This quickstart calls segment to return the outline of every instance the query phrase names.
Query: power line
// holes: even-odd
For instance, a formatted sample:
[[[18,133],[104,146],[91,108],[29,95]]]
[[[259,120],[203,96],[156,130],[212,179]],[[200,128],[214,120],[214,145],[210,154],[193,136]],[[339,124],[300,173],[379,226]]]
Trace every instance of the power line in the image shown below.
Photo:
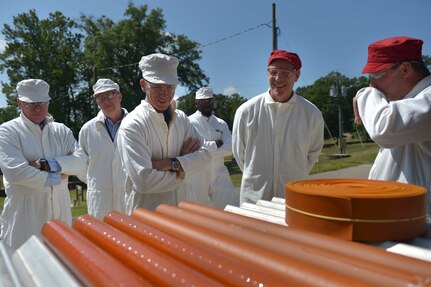
[[[236,33],[230,36],[225,37],[221,39],[215,41],[202,45],[200,45],[195,48],[185,51],[179,54],[183,54],[189,52],[190,50],[199,49],[212,45],[228,40],[246,33],[250,32],[263,26],[267,26],[272,27],[269,25],[271,22],[270,20],[269,22],[260,24],[254,27],[249,28],[241,32]]]
[[[257,29],[263,26],[267,26],[271,27],[273,26],[269,25],[271,22],[270,20],[269,22],[260,24],[242,31],[215,41],[206,44],[200,45],[196,47],[180,53],[178,54],[173,54],[176,56],[184,54],[196,49],[200,49],[231,39],[252,31]],[[127,64],[123,65],[110,67],[100,68],[96,69],[99,71],[113,69],[126,67],[131,66],[137,65],[140,63],[130,63],[132,64]]]

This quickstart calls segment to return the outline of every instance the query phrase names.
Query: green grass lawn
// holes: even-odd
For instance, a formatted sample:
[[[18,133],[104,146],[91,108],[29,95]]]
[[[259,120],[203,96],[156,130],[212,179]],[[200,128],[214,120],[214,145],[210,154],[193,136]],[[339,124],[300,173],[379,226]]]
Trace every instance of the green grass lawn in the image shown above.
[[[372,142],[367,142],[363,143],[357,142],[350,142],[346,146],[345,154],[350,155],[350,157],[341,158],[337,159],[330,159],[330,155],[339,153],[338,149],[334,146],[324,147],[319,157],[319,159],[309,174],[314,174],[324,172],[331,171],[363,164],[373,163],[379,149],[378,145]]]
[[[369,142],[365,143],[355,142],[347,142],[345,153],[351,155],[349,157],[338,159],[330,159],[328,155],[340,153],[339,152],[336,147],[328,142],[327,143],[320,154],[318,163],[312,169],[311,174],[319,173],[329,171],[331,171],[373,162],[379,149],[379,148],[375,143]],[[230,173],[234,186],[239,187],[241,182],[242,174],[234,158],[231,156],[225,158],[225,163]],[[77,201],[74,207],[72,205],[72,216],[75,217],[87,213],[86,201]],[[72,204],[75,197],[75,190],[72,189],[70,192]],[[4,198],[0,198],[0,209],[3,208]],[[1,187],[3,186],[2,179],[0,182]],[[83,193],[87,193],[85,189]]]
[[[75,206],[71,206],[72,216],[75,217],[76,217],[82,214],[86,214],[87,212],[87,208],[86,201],[81,201],[81,200],[76,202]],[[76,191],[73,189],[70,190],[71,204],[72,202],[73,205],[76,194]],[[1,197],[0,198],[0,211],[3,207],[5,198]],[[3,184],[2,177],[0,174],[0,184],[1,188],[3,188]],[[83,190],[85,195],[86,195],[86,190]]]

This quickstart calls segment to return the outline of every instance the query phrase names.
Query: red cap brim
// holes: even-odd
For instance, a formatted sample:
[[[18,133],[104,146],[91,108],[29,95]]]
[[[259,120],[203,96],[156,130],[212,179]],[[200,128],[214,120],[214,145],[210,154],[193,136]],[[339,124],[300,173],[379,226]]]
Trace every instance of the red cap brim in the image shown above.
[[[362,73],[363,74],[375,73],[393,65],[395,63],[367,63],[365,67],[363,68]]]

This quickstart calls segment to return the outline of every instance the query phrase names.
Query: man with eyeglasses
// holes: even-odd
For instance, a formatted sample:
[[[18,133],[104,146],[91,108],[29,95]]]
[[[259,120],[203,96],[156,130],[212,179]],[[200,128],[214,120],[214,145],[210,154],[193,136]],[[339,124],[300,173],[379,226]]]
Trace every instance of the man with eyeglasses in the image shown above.
[[[270,200],[274,197],[285,197],[284,185],[288,182],[306,178],[317,160],[323,146],[323,140],[324,124],[322,114],[315,105],[295,93],[292,88],[300,76],[301,62],[298,54],[282,50],[273,50],[269,56],[267,73],[269,84],[268,91],[249,100],[238,108],[235,115],[232,134],[233,154],[243,174],[240,193],[240,204],[245,202],[254,203],[261,199]]]
[[[215,116],[214,111],[215,106],[213,94],[213,90],[207,87],[203,87],[198,90],[195,95],[195,103],[197,111],[188,117],[193,125],[209,144],[215,145],[215,149],[211,153],[211,163],[193,176],[192,183],[195,190],[198,196],[198,202],[203,204],[212,206],[220,209],[224,209],[226,205],[230,205],[239,206],[239,194],[236,193],[228,171],[224,163],[224,158],[232,154],[231,133],[227,124],[225,121]]]
[[[178,58],[157,53],[142,57],[139,66],[142,71],[141,87],[147,96],[123,121],[118,132],[117,141],[121,159],[127,175],[125,188],[126,196],[126,211],[129,215],[133,210],[141,207],[154,210],[159,204],[167,204],[174,205],[183,200],[196,200],[189,181],[191,175],[209,163],[210,159],[209,151],[202,147],[203,137],[195,130],[184,112],[176,109],[174,97],[176,85],[179,83],[177,75]]]
[[[353,101],[356,123],[362,123],[370,136],[381,148],[370,171],[369,179],[397,181],[422,186],[428,190],[428,222],[430,222],[431,202],[430,196],[431,184],[431,126],[431,74],[422,59],[422,50],[423,40],[402,36],[384,39],[370,44],[368,48],[368,60],[362,72],[368,74],[370,79],[370,87],[359,90]]]
[[[93,88],[93,98],[95,102],[100,109],[96,117],[84,124],[79,133],[79,143],[86,157],[88,166],[85,181],[87,184],[87,208],[89,214],[101,220],[112,210],[116,210],[121,212],[125,212],[125,198],[124,189],[125,175],[117,149],[117,145],[115,141],[116,136],[123,119],[128,114],[127,110],[121,107],[122,96],[119,85],[110,79],[98,79]]]
[[[2,215],[1,234],[2,241],[14,249],[18,248],[29,238],[33,235],[40,235],[43,225],[49,220],[58,219],[70,225],[72,221],[68,183],[68,175],[83,175],[85,171],[85,162],[75,158],[72,154],[78,150],[78,145],[70,129],[64,125],[56,122],[48,112],[50,98],[49,93],[49,86],[45,81],[38,79],[28,79],[18,83],[16,89],[18,107],[22,110],[19,117],[0,125],[0,166],[3,172],[3,180],[7,196],[5,202]]]

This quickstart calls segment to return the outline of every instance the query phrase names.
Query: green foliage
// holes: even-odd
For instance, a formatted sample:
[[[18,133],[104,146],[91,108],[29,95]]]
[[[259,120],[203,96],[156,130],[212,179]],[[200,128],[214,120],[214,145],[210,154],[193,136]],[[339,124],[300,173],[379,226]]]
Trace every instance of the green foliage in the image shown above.
[[[2,91],[6,94],[8,104],[12,107],[16,107],[16,95],[14,90],[18,82],[27,78],[38,78],[46,80],[50,85],[50,95],[52,99],[50,105],[50,113],[58,120],[64,123],[73,129],[80,125],[82,121],[82,108],[76,98],[79,96],[80,72],[81,53],[80,48],[82,36],[77,30],[77,24],[59,12],[50,13],[48,19],[40,20],[37,16],[35,10],[31,10],[27,13],[19,14],[13,18],[13,27],[5,24],[2,32],[7,43],[5,51],[0,54],[0,70],[4,72],[6,68],[10,83],[3,83]]]
[[[423,63],[424,61],[426,67],[431,66],[431,57],[427,55],[423,55],[422,57],[423,59]]]
[[[338,149],[335,146],[331,145],[324,147],[319,157],[319,161],[315,165],[309,174],[314,174],[323,172],[332,171],[344,168],[365,164],[373,163],[379,149],[378,145],[372,142],[366,142],[354,141],[348,143],[346,147],[346,154],[350,154],[350,157],[341,158],[337,159],[332,159],[328,156],[334,153],[338,153]]]
[[[184,35],[177,35],[165,32],[165,22],[161,8],[148,11],[147,5],[137,7],[130,3],[124,13],[125,18],[116,23],[105,17],[95,19],[90,16],[81,16],[82,23],[81,28],[87,33],[84,41],[85,75],[87,83],[93,83],[99,78],[110,78],[119,83],[123,97],[123,106],[131,111],[145,96],[140,87],[141,73],[138,64],[142,56],[157,52],[178,56],[180,62],[178,73],[182,85],[192,89],[205,85],[209,81],[196,62],[201,59],[201,52],[195,49],[199,44],[190,40]],[[88,93],[91,94],[91,84],[88,84]]]
[[[1,108],[0,109],[0,124],[1,124],[15,118],[19,115],[16,107],[14,106],[7,106],[9,107]]]
[[[196,62],[201,59],[201,51],[197,50],[198,43],[190,40],[184,35],[177,35],[166,32],[162,9],[148,10],[147,5],[137,7],[130,3],[124,14],[124,18],[117,23],[106,17],[95,19],[89,16],[82,15],[79,23],[67,18],[60,12],[50,13],[48,18],[40,20],[34,10],[14,16],[13,26],[5,25],[2,31],[7,44],[4,52],[0,54],[0,71],[6,70],[9,78],[9,83],[3,83],[2,91],[6,96],[10,110],[0,112],[0,121],[8,120],[12,110],[16,107],[16,94],[14,90],[18,82],[27,78],[41,78],[50,84],[51,103],[49,111],[58,122],[63,122],[73,130],[76,136],[82,125],[97,114],[97,107],[91,98],[93,85],[98,78],[110,78],[119,83],[123,98],[123,106],[131,110],[145,97],[140,86],[141,73],[138,64],[143,55],[159,52],[175,55],[181,60],[178,72],[183,86],[193,89],[207,84],[208,80]]]
[[[177,99],[177,107],[189,116],[190,115],[194,113],[197,109],[195,105],[195,92],[192,92],[188,94]]]
[[[98,78],[110,78],[119,83],[123,97],[123,106],[129,110],[133,109],[145,96],[140,87],[141,72],[137,64],[143,55],[159,52],[177,56],[180,61],[178,72],[182,86],[187,87],[191,93],[179,99],[179,107],[188,114],[195,112],[194,91],[203,86],[207,85],[209,80],[197,63],[202,58],[198,43],[189,39],[186,35],[168,33],[162,9],[148,9],[148,5],[136,6],[131,1],[125,10],[123,19],[116,22],[104,16],[97,19],[91,16],[82,15],[78,22],[66,17],[59,11],[50,13],[47,19],[39,19],[34,9],[13,18],[13,25],[4,25],[2,32],[6,41],[6,48],[0,55],[0,72],[6,71],[9,79],[8,83],[2,83],[2,92],[6,95],[8,107],[0,110],[0,123],[9,120],[17,115],[17,108],[15,87],[18,82],[27,78],[41,78],[51,85],[50,94],[52,98],[49,110],[56,120],[65,123],[77,135],[82,125],[97,114],[97,107],[91,98],[93,85]],[[314,103],[322,112],[327,126],[326,135],[338,136],[338,104],[341,107],[344,131],[353,131],[358,128],[353,123],[352,99],[358,89],[368,85],[367,77],[349,78],[337,72],[332,72],[318,80],[312,85],[298,88],[296,92]],[[235,94],[228,97],[221,95],[214,95],[217,106],[216,115],[225,120],[231,129],[235,112],[238,106],[246,100],[239,95]],[[348,86],[346,97],[330,98],[329,93],[330,86]],[[431,57],[423,55],[425,65],[431,65]]]
[[[238,94],[232,94],[231,96],[227,96],[220,94],[214,94],[215,108],[215,115],[220,118],[225,120],[231,131],[232,129],[235,112],[240,105],[247,100]],[[195,105],[195,91],[178,99],[178,108],[185,112],[188,116],[189,115],[193,114],[197,109]]]
[[[325,131],[325,139],[330,136],[328,132],[328,129],[333,137],[338,137],[338,104],[340,105],[342,113],[343,129],[344,132],[354,130],[353,121],[354,117],[352,105],[352,100],[358,90],[361,88],[369,85],[367,77],[352,78],[348,78],[337,72],[331,72],[326,76],[319,79],[312,85],[298,88],[296,92],[316,105],[322,112],[327,128]],[[338,87],[338,98],[330,98],[329,91],[332,86]],[[342,96],[340,88],[343,86],[347,87],[347,92],[345,97]]]
[[[216,95],[214,95],[216,105],[216,109],[215,111],[216,115],[226,121],[230,129],[231,130],[232,130],[233,122],[235,113],[237,109],[242,103],[246,102],[246,99],[242,97],[239,94],[235,93],[230,96]]]

